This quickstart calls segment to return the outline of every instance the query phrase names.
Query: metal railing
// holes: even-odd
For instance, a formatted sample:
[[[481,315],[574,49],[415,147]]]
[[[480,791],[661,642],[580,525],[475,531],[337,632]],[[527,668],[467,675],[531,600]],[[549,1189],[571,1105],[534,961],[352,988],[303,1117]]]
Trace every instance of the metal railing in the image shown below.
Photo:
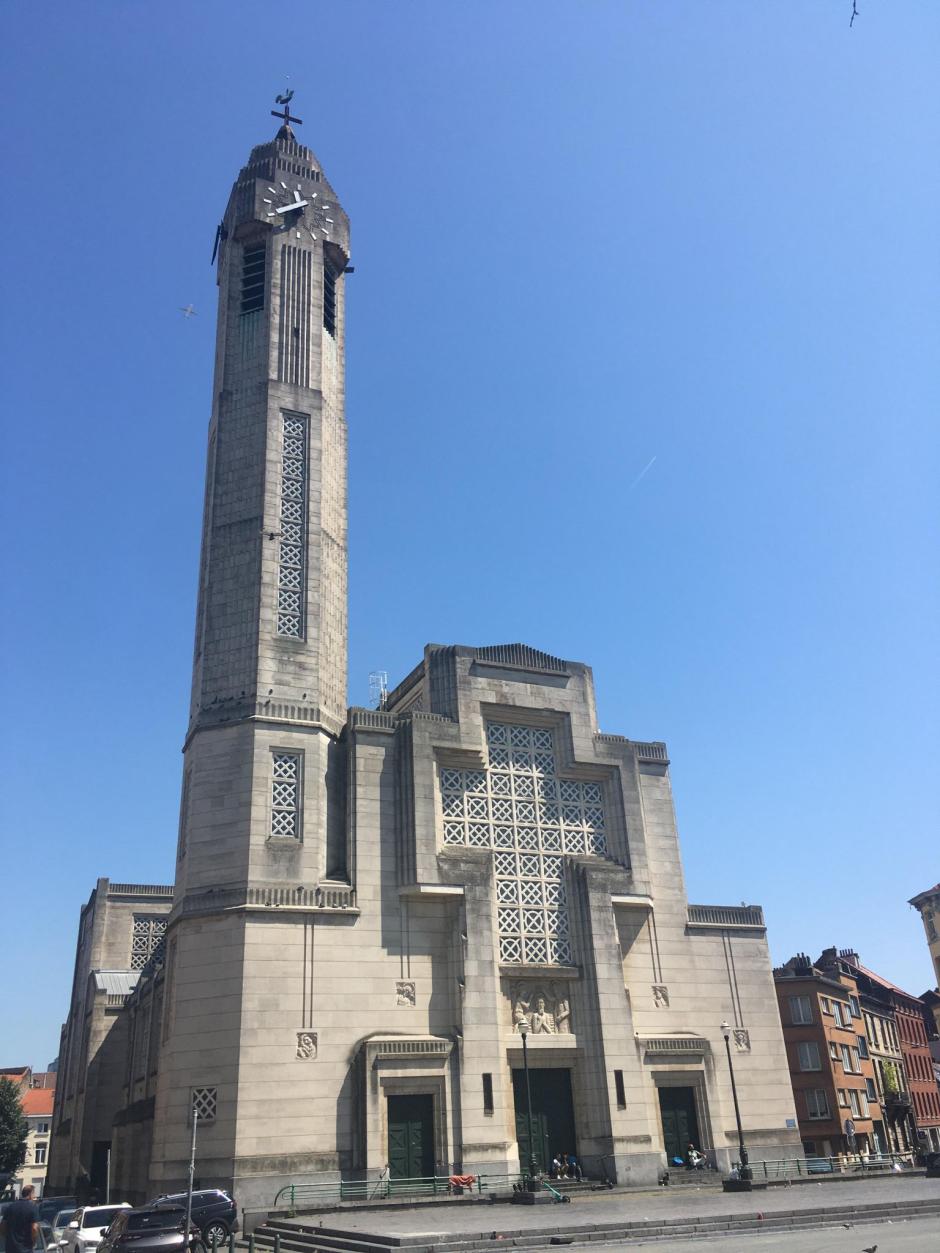
[[[821,1177],[827,1175],[848,1175],[863,1172],[889,1171],[909,1169],[913,1166],[912,1153],[859,1153],[825,1157],[818,1156],[750,1162],[754,1180],[762,1181],[807,1177]]]
[[[763,909],[759,906],[735,906],[701,905],[689,904],[688,909],[688,923],[695,925],[730,927],[764,927]]]
[[[293,1184],[281,1188],[274,1199],[274,1207],[293,1209],[334,1201],[369,1201],[401,1196],[435,1196],[458,1195],[464,1192],[482,1193],[505,1187],[509,1189],[522,1176],[516,1175],[480,1175],[475,1177],[473,1184],[469,1186],[451,1183],[451,1176],[437,1176],[393,1179],[385,1178],[366,1180],[342,1180]]]

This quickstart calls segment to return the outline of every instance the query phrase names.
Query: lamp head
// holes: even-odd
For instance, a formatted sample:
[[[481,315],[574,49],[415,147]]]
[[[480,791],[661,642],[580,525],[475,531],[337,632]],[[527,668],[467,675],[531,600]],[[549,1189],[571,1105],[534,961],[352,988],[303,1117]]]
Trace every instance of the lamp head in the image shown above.
[[[518,1025],[518,1030],[523,1039],[528,1035],[530,1029],[530,1025],[527,1019],[522,1018]]]
[[[723,1037],[727,1042],[730,1038],[731,1032],[730,1024],[726,1021],[723,1021],[720,1027]]]

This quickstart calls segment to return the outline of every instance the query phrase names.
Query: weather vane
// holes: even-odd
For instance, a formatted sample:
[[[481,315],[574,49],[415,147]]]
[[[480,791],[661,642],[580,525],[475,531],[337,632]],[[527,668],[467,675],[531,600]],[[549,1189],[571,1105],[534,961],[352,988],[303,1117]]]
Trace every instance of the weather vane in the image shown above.
[[[293,89],[287,89],[284,93],[277,95],[276,102],[284,107],[282,112],[272,110],[271,115],[282,119],[284,124],[288,125],[293,122],[301,125],[303,120],[290,114],[289,105],[293,97],[294,93]]]

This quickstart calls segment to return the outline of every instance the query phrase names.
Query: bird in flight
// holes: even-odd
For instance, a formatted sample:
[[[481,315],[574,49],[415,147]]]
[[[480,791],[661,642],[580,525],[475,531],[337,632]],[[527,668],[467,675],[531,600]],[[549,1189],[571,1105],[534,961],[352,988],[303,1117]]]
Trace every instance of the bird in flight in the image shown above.
[[[179,311],[183,314],[186,319],[188,319],[194,316],[198,316],[197,312],[192,304],[189,304],[184,307],[179,307]]]

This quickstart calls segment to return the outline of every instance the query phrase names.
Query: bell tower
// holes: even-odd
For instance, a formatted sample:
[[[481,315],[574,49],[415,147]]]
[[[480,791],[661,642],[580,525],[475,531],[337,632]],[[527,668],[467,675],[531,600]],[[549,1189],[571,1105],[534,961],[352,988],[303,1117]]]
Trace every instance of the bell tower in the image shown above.
[[[213,409],[209,432],[205,509],[192,691],[191,732],[259,714],[272,705],[293,705],[338,730],[345,719],[347,627],[346,592],[346,447],[344,413],[344,286],[349,246],[348,220],[313,153],[295,140],[289,114],[272,142],[255,147],[235,183],[217,235],[219,306]]]
[[[151,1180],[156,1190],[169,1191],[185,1178],[193,1102],[200,1111],[200,1143],[207,1178],[235,1180],[239,1160],[272,1153],[260,1128],[272,1125],[270,1103],[255,1126],[262,1092],[278,1084],[281,1061],[294,1056],[308,1013],[304,974],[317,901],[342,902],[348,881],[343,730],[346,714],[347,622],[347,446],[344,410],[345,277],[349,255],[349,222],[315,155],[296,139],[287,95],[274,140],[253,148],[232,189],[216,238],[219,296],[213,398],[209,433],[190,716],[186,738],[174,904],[168,925],[159,1075],[155,1104]],[[279,1028],[289,1043],[274,1041]]]

